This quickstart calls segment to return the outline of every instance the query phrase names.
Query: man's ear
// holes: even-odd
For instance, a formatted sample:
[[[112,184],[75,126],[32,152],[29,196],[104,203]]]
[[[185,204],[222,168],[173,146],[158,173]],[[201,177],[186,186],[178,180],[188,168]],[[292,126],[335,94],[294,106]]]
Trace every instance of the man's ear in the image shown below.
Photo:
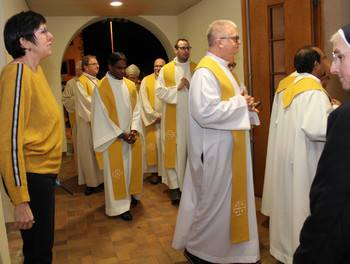
[[[215,45],[219,48],[220,48],[224,45],[222,45],[222,40],[220,39],[216,39],[215,41]]]

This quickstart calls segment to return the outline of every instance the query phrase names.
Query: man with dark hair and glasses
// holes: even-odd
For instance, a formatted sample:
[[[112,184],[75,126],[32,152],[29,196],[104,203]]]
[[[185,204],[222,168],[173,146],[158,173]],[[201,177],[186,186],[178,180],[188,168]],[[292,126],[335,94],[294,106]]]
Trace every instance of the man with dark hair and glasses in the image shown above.
[[[103,187],[103,174],[98,164],[96,155],[93,149],[93,146],[91,130],[91,99],[93,91],[98,81],[96,77],[99,71],[99,64],[95,56],[87,55],[82,58],[82,67],[83,73],[78,79],[75,92],[75,106],[77,130],[77,139],[75,151],[77,151],[78,185],[86,184],[85,195],[90,195]]]
[[[187,157],[187,129],[188,97],[190,86],[190,82],[192,74],[197,65],[189,60],[190,52],[191,47],[187,39],[180,39],[176,41],[174,51],[176,55],[174,60],[165,65],[160,71],[158,85],[156,88],[156,94],[163,102],[161,129],[162,137],[162,151],[164,166],[164,170],[162,174],[162,180],[171,190],[171,200],[174,205],[179,203],[181,195]]]
[[[115,52],[110,55],[108,59],[108,71],[106,75],[97,85],[92,97],[92,108],[91,115],[93,135],[93,141],[95,150],[102,153],[104,171],[105,189],[105,211],[108,216],[115,216],[119,215],[124,221],[132,221],[132,215],[130,211],[130,205],[136,203],[140,198],[143,180],[142,155],[142,122],[140,112],[140,107],[135,83],[124,77],[127,63],[125,55],[120,52]]]

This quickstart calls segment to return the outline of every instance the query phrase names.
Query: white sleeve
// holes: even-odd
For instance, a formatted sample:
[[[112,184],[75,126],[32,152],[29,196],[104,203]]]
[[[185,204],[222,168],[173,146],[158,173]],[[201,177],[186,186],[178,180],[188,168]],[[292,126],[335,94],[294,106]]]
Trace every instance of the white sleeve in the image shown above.
[[[87,93],[84,87],[80,81],[77,81],[77,84],[75,88],[75,93],[76,115],[83,119],[86,123],[91,122],[91,116],[90,118],[91,110],[91,98]]]
[[[140,91],[139,94],[139,98],[141,109],[141,113],[142,119],[146,127],[147,126],[153,124],[158,118],[161,115],[154,110],[149,102],[148,97],[146,92],[145,83],[145,79],[143,79],[141,83]]]
[[[101,99],[97,86],[94,90],[92,98],[91,115],[91,120],[93,139],[93,143],[95,151],[102,152],[108,149],[110,145],[114,142],[123,131],[109,118],[109,115],[107,110]]]
[[[171,104],[177,104],[177,95],[178,89],[176,84],[176,86],[166,87],[165,85],[163,69],[165,68],[162,68],[159,74],[158,81],[159,79],[158,83],[156,82],[157,85],[156,90],[155,92],[158,97],[166,103]]]
[[[62,102],[68,113],[73,114],[75,113],[75,99],[74,92],[76,84],[75,80],[73,79],[69,81],[68,81],[64,90],[62,94]]]
[[[190,87],[191,115],[197,121],[200,126],[204,128],[226,130],[249,130],[250,128],[249,113],[246,101],[242,95],[238,94],[226,101],[221,101],[221,91],[219,82],[210,70],[205,68],[201,68],[196,70],[196,71],[192,78]]]
[[[311,141],[326,141],[326,136],[327,122],[328,116],[332,107],[329,100],[328,96],[322,91],[315,90],[308,92],[309,96],[304,96],[304,99],[308,101],[304,104],[308,106],[304,114],[303,119],[302,126],[302,130],[309,139]]]

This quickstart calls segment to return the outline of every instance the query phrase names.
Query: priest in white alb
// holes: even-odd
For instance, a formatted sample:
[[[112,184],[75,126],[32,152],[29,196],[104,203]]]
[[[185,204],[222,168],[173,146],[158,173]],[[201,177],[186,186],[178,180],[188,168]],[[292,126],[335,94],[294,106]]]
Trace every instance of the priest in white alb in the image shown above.
[[[74,91],[75,99],[76,124],[77,126],[77,138],[75,151],[77,151],[77,161],[78,184],[81,185],[86,184],[85,195],[89,195],[103,188],[103,173],[100,169],[95,152],[94,153],[91,130],[91,97],[98,81],[96,77],[99,71],[99,64],[95,56],[87,55],[82,58],[82,64],[83,74],[79,77]]]
[[[262,212],[270,216],[269,233],[271,255],[282,263],[293,264],[293,254],[299,244],[299,234],[306,217],[310,214],[309,203],[310,187],[315,175],[318,162],[326,140],[326,130],[328,114],[333,110],[329,96],[321,84],[320,78],[326,74],[326,58],[320,49],[310,46],[304,46],[297,51],[294,60],[294,66],[299,75],[295,77],[288,76],[289,80],[283,80],[290,84],[278,95],[279,105],[277,112],[272,117],[270,126],[273,137],[269,136],[269,146],[272,139],[273,151],[268,148],[265,177]],[[286,85],[282,83],[281,88]]]
[[[141,109],[141,114],[145,129],[144,164],[144,173],[152,173],[151,184],[158,184],[160,178],[161,180],[163,161],[162,163],[161,136],[161,124],[162,102],[155,93],[155,89],[157,85],[158,78],[161,68],[165,65],[165,61],[159,57],[154,63],[154,73],[147,76],[141,82],[139,94]]]
[[[193,263],[256,263],[260,258],[255,206],[249,132],[252,124],[259,125],[258,111],[254,106],[254,99],[243,91],[228,68],[229,59],[239,51],[240,42],[235,23],[228,20],[218,20],[210,24],[207,35],[209,48],[207,54],[199,63],[192,78],[189,99],[188,147],[189,151],[183,190],[172,247],[176,249],[185,248],[184,255]]]
[[[188,95],[190,87],[190,82],[192,74],[196,64],[189,60],[190,52],[191,48],[187,39],[180,39],[176,41],[174,50],[176,57],[162,68],[159,74],[158,83],[156,90],[156,94],[163,102],[161,129],[162,137],[162,148],[164,167],[162,174],[162,182],[166,184],[171,190],[171,198],[172,204],[178,204],[180,200],[184,177],[187,157],[187,132],[188,106]]]
[[[102,153],[104,171],[105,189],[105,206],[106,214],[110,216],[115,216],[119,215],[123,220],[128,221],[132,220],[132,215],[130,211],[131,203],[136,203],[140,198],[143,180],[142,161],[142,122],[140,114],[140,107],[135,83],[123,77],[125,73],[127,62],[125,55],[119,52],[115,52],[110,55],[108,59],[108,71],[105,77],[98,83],[97,87],[94,91],[92,99],[92,118],[93,140],[95,150]]]

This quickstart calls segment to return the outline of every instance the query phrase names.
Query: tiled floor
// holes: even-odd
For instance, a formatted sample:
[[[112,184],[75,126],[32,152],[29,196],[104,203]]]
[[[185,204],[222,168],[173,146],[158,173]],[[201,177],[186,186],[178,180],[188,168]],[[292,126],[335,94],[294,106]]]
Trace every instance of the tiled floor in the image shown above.
[[[104,212],[104,191],[88,196],[84,196],[84,186],[77,186],[77,177],[72,156],[64,156],[61,171],[59,177],[62,184],[75,194],[71,195],[57,187],[56,196],[56,204],[54,258],[53,263],[60,264],[155,264],[159,263],[164,264],[170,263],[183,264],[188,263],[181,250],[174,250],[171,246],[178,208],[170,204],[168,188],[164,184],[152,185],[145,179],[141,201],[136,207],[132,207],[133,221],[127,223],[118,217],[107,217]],[[266,226],[267,218],[257,211],[260,244],[261,258],[263,264],[275,264],[280,263],[269,254],[268,228]],[[15,230],[11,224],[7,224],[9,244],[12,264],[21,263],[18,256],[21,248],[21,240],[19,231]],[[261,199],[256,197],[257,209],[260,208]]]

